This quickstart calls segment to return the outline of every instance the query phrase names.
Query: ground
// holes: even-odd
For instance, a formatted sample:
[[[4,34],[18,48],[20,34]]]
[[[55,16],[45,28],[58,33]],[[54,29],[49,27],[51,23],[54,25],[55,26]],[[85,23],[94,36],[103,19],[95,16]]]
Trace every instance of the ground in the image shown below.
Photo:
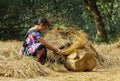
[[[109,65],[109,67],[105,67],[105,69],[100,68],[99,70],[99,68],[95,69],[91,72],[55,72],[47,76],[40,76],[32,78],[20,78],[10,77],[6,77],[0,76],[0,81],[120,81],[120,71],[119,67],[120,63],[120,56],[119,58],[120,50],[119,52],[120,43],[114,43],[116,44],[108,45],[105,44],[101,45],[96,45],[94,46],[97,51],[98,52],[102,54],[103,54],[104,59],[108,60],[104,62],[106,66]],[[4,41],[0,42],[0,53],[1,55],[3,54],[7,54],[11,52],[9,51],[16,49],[21,43],[22,42],[15,41],[11,41],[3,42]],[[8,49],[10,48],[12,47],[12,49]],[[105,63],[107,62],[108,64]],[[110,65],[111,64],[113,65]]]
[[[55,74],[47,76],[43,76],[32,78],[23,78],[17,79],[19,78],[5,77],[0,77],[0,81],[120,81],[120,71],[114,71],[110,72],[62,72]]]

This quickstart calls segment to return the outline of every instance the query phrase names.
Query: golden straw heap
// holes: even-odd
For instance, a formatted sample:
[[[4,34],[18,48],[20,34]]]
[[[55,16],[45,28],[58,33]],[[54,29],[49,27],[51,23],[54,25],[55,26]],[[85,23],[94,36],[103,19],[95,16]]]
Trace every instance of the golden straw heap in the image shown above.
[[[92,71],[93,69],[96,65],[96,60],[95,55],[96,55],[94,50],[88,40],[87,34],[83,31],[79,29],[73,28],[57,27],[55,28],[49,32],[48,33],[45,37],[45,38],[48,42],[49,43],[57,48],[59,48],[63,50],[64,55],[62,56],[57,56],[51,52],[48,53],[48,56],[49,62],[61,64],[65,65],[64,66],[67,70],[76,71]],[[60,65],[56,66],[59,67],[59,66]]]

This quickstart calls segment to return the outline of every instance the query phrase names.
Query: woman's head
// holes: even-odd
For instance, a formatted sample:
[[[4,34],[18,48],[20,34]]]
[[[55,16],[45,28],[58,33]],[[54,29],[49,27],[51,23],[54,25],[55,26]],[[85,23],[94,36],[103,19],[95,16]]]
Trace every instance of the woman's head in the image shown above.
[[[38,26],[38,28],[43,29],[41,30],[48,29],[50,28],[50,24],[48,20],[45,18],[41,18],[36,20],[35,19],[34,24]]]

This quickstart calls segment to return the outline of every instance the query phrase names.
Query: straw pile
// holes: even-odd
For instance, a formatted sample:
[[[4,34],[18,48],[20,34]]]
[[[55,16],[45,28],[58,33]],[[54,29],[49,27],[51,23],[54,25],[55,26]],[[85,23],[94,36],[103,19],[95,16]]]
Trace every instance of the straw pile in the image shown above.
[[[77,55],[72,53],[77,52],[75,51],[80,52],[84,57],[84,54],[88,53],[91,54],[91,53],[95,54],[97,62],[97,67],[94,68],[94,71],[100,71],[104,69],[104,71],[108,71],[108,68],[110,68],[109,71],[114,69],[116,70],[120,70],[119,68],[120,64],[120,52],[118,51],[120,47],[120,42],[118,42],[114,44],[109,45],[105,44],[98,45],[96,44],[92,46],[91,43],[89,43],[86,33],[78,29],[72,28],[65,28],[57,27],[47,33],[48,34],[44,37],[47,42],[57,48],[59,48],[63,49],[65,55],[63,56],[59,56],[48,49],[48,61],[44,66],[39,63],[35,61],[33,57],[29,57],[23,56],[18,55],[17,51],[19,50],[21,43],[22,42],[14,41],[0,42],[0,47],[1,45],[0,52],[0,76],[4,76],[19,77],[32,77],[44,75],[53,74],[53,71],[49,70],[52,69],[56,71],[68,71],[68,67],[67,70],[65,66],[64,65],[65,60],[66,62],[66,58],[68,58],[69,54],[72,55],[72,54],[74,55],[69,58],[77,57],[75,56]],[[78,53],[78,57],[80,58]],[[113,67],[112,69],[109,67]],[[84,53],[81,53],[82,52]],[[119,67],[116,67],[117,66]]]
[[[57,48],[61,48],[64,54],[63,56],[59,56],[50,51],[48,51],[48,59],[49,65],[48,63],[49,67],[50,67],[55,70],[60,71],[66,71],[67,68],[67,70],[78,71],[84,71],[85,69],[88,70],[87,68],[89,68],[89,70],[91,70],[95,67],[96,63],[95,58],[95,54],[94,50],[90,47],[91,45],[88,40],[87,34],[83,31],[79,29],[75,28],[67,28],[61,27],[57,27],[55,28],[49,32],[48,32],[46,36],[44,37],[47,42]],[[93,63],[91,67],[90,63]],[[93,57],[88,57],[89,55]],[[91,59],[88,61],[86,60]],[[69,62],[70,61],[72,62]]]
[[[17,43],[17,45],[14,41],[14,43],[10,42],[8,43],[7,41],[7,44],[3,42],[3,43],[0,44],[1,45],[0,52],[1,50],[0,55],[0,76],[12,77],[16,77],[20,78],[25,77],[29,77],[42,76],[47,75],[51,73],[53,73],[53,71],[52,71],[46,67],[42,65],[38,62],[35,61],[33,57],[22,56],[17,53],[18,47],[19,46],[21,45]],[[14,47],[15,45],[15,49]]]
[[[80,58],[78,53],[78,57],[76,54],[73,53],[77,51],[78,52],[82,54],[80,56],[85,55],[83,54],[90,53],[88,54],[93,53],[95,55],[97,64],[95,68],[92,70],[97,71],[105,71],[120,70],[119,68],[120,62],[120,55],[119,57],[120,52],[118,51],[120,47],[120,41],[116,42],[118,43],[106,44],[101,44],[99,45],[95,44],[95,45],[89,42],[88,38],[85,32],[79,29],[71,28],[64,28],[59,27],[55,28],[48,33],[45,37],[45,38],[48,42],[50,44],[57,48],[65,48],[63,49],[64,53],[65,56],[59,56],[50,51],[48,51],[49,66],[49,67],[53,67],[51,68],[58,71],[66,71],[66,67],[68,71],[72,67],[68,64],[70,63],[64,64],[67,60],[67,59],[71,58],[70,59]],[[75,64],[74,60],[72,60],[73,64]],[[75,71],[76,70],[72,68],[72,70],[73,70]],[[84,68],[84,65],[80,66],[82,67],[83,66]],[[65,68],[64,66],[65,64]]]
[[[0,59],[0,75],[10,77],[33,77],[42,75],[46,75],[51,72],[50,71],[50,70],[44,66],[37,62],[31,57],[24,57],[20,60],[21,59],[17,60],[8,58],[7,59],[1,56]]]
[[[95,71],[118,71],[119,70],[120,72],[120,67],[119,69],[120,63],[120,50],[119,52],[120,48],[120,39],[119,41],[114,43],[108,44],[101,44],[99,45],[95,44],[94,46],[97,52],[98,53],[96,57],[97,57],[98,62],[98,66],[96,67]]]

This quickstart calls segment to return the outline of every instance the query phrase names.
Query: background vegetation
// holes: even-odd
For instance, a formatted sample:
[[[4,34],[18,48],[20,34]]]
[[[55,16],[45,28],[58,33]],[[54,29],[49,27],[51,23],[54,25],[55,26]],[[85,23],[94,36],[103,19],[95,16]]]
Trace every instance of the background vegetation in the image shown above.
[[[96,21],[95,23],[94,18],[91,14],[90,10],[87,9],[85,3],[86,0],[50,0],[52,1],[48,0],[0,0],[0,39],[2,40],[15,39],[22,40],[27,30],[28,29],[33,26],[33,25],[32,21],[37,18],[41,17],[45,17],[49,19],[53,27],[61,25],[68,27],[78,27],[86,31],[92,41],[96,42],[100,41],[97,39],[99,39],[98,34],[96,28]],[[89,4],[90,3],[96,2],[96,6],[99,12],[104,25],[104,29],[108,38],[107,42],[114,41],[119,38],[120,30],[120,22],[119,24],[120,17],[120,1],[118,0],[88,0]]]

